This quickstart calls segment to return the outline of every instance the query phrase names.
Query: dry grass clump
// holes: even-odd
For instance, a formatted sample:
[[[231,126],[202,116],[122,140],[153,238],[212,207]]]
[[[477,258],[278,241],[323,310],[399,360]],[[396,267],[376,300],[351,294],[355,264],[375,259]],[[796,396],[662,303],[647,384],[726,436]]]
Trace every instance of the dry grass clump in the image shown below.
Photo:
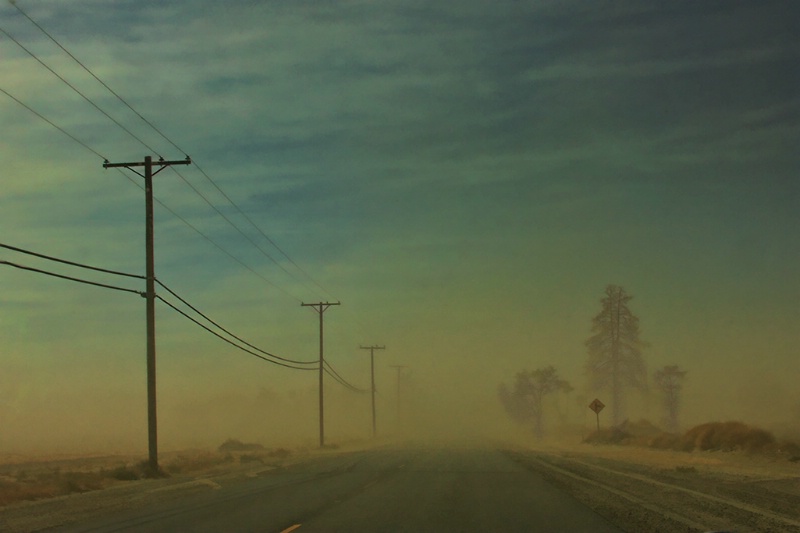
[[[683,435],[663,432],[645,420],[633,424],[626,422],[618,426],[592,433],[584,442],[596,444],[612,444],[641,446],[660,449],[690,452],[695,450],[702,451],[721,451],[726,452],[739,451],[750,454],[755,453],[777,453],[785,456],[792,461],[800,461],[800,445],[794,442],[786,441],[778,443],[771,432],[734,421],[705,423],[689,429]]]
[[[275,448],[267,452],[267,457],[275,459],[285,459],[292,455],[292,453],[289,449],[283,448]]]
[[[643,419],[633,422],[627,420],[617,426],[594,432],[585,439],[585,442],[596,444],[619,444],[626,445],[647,446],[650,440],[655,436],[664,434],[662,431],[647,420]]]
[[[603,429],[593,432],[587,436],[584,440],[585,443],[594,444],[627,444],[631,437],[631,435],[617,427],[611,427],[613,428]]]
[[[193,472],[204,470],[220,465],[234,462],[236,458],[230,453],[226,453],[204,452],[181,454],[171,460],[166,464],[165,469],[169,474],[175,474]]]
[[[218,447],[218,452],[245,452],[260,451],[264,449],[263,445],[256,443],[244,443],[237,439],[228,439]]]
[[[288,449],[279,447],[280,448],[268,449],[257,443],[245,443],[237,439],[229,439],[218,447],[218,452],[225,453],[227,458],[231,461],[237,461],[241,464],[251,463],[272,464],[278,463],[292,455],[292,451]]]
[[[62,472],[57,468],[31,474],[26,470],[22,470],[3,476],[0,480],[0,507],[20,501],[50,498],[71,493],[84,492],[101,489],[113,484],[112,476],[107,471],[93,472]]]
[[[21,501],[51,498],[68,494],[103,489],[117,484],[150,478],[166,477],[179,474],[189,474],[213,469],[222,465],[256,463],[278,465],[294,453],[285,448],[266,449],[259,444],[247,444],[234,439],[230,439],[219,447],[219,451],[190,451],[168,454],[163,458],[158,472],[151,471],[148,460],[138,461],[132,458],[111,457],[99,459],[87,458],[65,461],[48,461],[0,465],[0,507]]]
[[[651,437],[647,443],[648,447],[660,449],[666,449],[684,451],[692,451],[689,449],[684,449],[684,447],[681,435],[672,433],[662,432],[652,437]]]
[[[685,434],[682,439],[685,449],[690,443],[693,449],[708,451],[743,451],[749,453],[760,452],[770,448],[774,448],[775,438],[771,433],[765,430],[751,427],[742,422],[716,422],[703,424],[690,429]]]

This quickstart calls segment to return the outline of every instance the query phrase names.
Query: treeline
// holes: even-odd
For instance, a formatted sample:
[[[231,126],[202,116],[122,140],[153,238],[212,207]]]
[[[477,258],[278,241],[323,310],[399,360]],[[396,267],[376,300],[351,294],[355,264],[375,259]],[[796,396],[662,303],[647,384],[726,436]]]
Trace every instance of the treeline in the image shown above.
[[[617,426],[624,420],[626,395],[629,390],[649,392],[648,374],[643,352],[647,344],[640,339],[639,319],[632,311],[629,304],[633,296],[627,293],[624,288],[616,285],[607,285],[604,298],[600,299],[601,309],[591,322],[591,335],[585,342],[587,357],[585,367],[587,378],[586,388],[588,392],[607,398],[611,413],[612,425]],[[498,388],[499,399],[508,415],[518,423],[530,427],[538,438],[544,435],[544,405],[546,397],[559,393],[569,393],[574,389],[569,382],[561,378],[553,365],[534,370],[523,370],[517,373],[511,385],[501,383]],[[676,365],[667,365],[653,372],[653,385],[661,398],[664,410],[664,427],[670,432],[677,432],[679,428],[680,395],[687,372]]]

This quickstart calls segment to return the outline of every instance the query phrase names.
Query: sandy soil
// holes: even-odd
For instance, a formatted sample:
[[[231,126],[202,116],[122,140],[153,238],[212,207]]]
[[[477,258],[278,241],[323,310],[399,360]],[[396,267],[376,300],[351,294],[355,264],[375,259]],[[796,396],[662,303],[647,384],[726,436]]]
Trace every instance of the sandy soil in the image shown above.
[[[566,448],[546,448],[533,451],[517,451],[512,454],[520,463],[543,474],[626,530],[638,532],[734,531],[739,532],[800,532],[800,464],[778,456],[750,455],[734,452],[673,452],[626,446],[601,446],[583,445]]]

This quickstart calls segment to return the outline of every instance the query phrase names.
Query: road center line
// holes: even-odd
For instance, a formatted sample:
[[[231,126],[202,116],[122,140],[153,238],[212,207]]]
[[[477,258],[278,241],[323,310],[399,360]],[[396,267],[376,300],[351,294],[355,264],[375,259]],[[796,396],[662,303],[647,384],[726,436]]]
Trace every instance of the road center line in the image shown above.
[[[281,531],[280,533],[289,533],[296,530],[296,529],[300,528],[302,524],[295,524]]]

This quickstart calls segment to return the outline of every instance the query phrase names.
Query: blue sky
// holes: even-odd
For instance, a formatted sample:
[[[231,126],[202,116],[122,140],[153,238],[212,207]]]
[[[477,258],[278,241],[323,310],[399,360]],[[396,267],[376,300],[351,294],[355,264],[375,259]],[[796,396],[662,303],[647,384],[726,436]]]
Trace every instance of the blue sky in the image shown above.
[[[650,371],[669,363],[689,370],[686,404],[693,420],[736,418],[782,424],[796,417],[800,307],[797,152],[800,111],[800,13],[792,2],[484,2],[435,3],[404,0],[321,2],[161,2],[19,0],[18,5],[178,146],[172,146],[105,90],[7,2],[0,6],[1,27],[147,144],[148,149],[74,93],[7,37],[0,34],[0,86],[111,161],[137,161],[150,154],[177,160],[188,154],[240,208],[318,284],[310,282],[248,223],[192,165],[179,173],[293,275],[276,266],[169,169],[156,176],[155,196],[182,218],[259,274],[254,275],[162,207],[156,209],[157,277],[232,331],[275,353],[305,360],[316,356],[316,316],[299,302],[341,299],[326,316],[328,360],[359,387],[368,385],[367,357],[358,344],[387,344],[378,375],[384,408],[393,403],[393,364],[408,364],[422,402],[445,418],[480,422],[497,419],[494,390],[520,370],[553,364],[579,389],[590,322],[607,283],[620,284],[635,296]],[[5,344],[0,413],[19,438],[1,436],[0,447],[12,449],[32,440],[124,448],[143,426],[144,309],[140,298],[72,284],[5,267],[1,274],[0,331]],[[1,93],[3,184],[0,209],[3,243],[138,274],[144,270],[143,192],[97,157]],[[158,309],[160,393],[167,443],[184,444],[167,427],[196,406],[238,394],[237,410],[263,390],[313,392],[313,376],[274,367],[230,349],[161,305]],[[73,429],[81,416],[124,435],[116,441],[82,440]],[[357,428],[364,398],[350,399],[331,382],[332,406]],[[309,421],[292,432],[314,439],[312,404],[295,416]],[[42,267],[53,266],[3,250],[0,259]],[[85,406],[75,387],[105,400]],[[129,429],[114,427],[122,410]],[[247,423],[225,429],[247,434]]]

